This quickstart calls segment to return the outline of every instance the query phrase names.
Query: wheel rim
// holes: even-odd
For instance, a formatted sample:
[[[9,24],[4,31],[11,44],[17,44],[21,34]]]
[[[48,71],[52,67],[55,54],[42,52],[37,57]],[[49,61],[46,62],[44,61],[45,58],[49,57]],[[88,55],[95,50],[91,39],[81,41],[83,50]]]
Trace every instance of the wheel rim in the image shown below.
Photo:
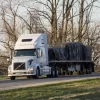
[[[38,79],[39,75],[39,70],[37,68],[36,72],[36,76]]]

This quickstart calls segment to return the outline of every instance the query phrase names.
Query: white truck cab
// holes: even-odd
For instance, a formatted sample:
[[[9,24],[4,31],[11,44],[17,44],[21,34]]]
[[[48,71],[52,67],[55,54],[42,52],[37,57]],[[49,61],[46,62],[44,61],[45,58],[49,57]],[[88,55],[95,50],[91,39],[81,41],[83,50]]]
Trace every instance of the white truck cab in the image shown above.
[[[12,64],[8,67],[8,77],[9,75],[11,80],[15,80],[15,77],[18,76],[22,76],[22,75],[27,76],[27,78],[33,77],[38,78],[39,78],[39,76],[44,74],[47,75],[51,74],[51,67],[48,66],[48,49],[47,38],[47,34],[43,34],[45,33],[41,34],[25,34],[20,36],[17,41],[15,45],[14,52],[14,56],[12,60]]]

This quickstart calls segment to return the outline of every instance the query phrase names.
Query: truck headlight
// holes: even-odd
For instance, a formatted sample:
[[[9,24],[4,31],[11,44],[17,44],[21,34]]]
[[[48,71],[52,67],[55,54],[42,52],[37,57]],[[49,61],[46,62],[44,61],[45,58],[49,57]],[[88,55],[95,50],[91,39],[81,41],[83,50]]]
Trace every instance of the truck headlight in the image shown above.
[[[33,71],[33,67],[29,67],[28,71]]]

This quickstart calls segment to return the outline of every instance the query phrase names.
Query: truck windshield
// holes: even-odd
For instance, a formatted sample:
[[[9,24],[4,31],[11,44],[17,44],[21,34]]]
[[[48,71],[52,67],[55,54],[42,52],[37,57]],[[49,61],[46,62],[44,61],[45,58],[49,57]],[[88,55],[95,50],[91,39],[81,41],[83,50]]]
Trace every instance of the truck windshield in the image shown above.
[[[22,50],[16,50],[15,49],[14,54],[15,58],[17,56],[36,56],[36,49],[26,49]]]

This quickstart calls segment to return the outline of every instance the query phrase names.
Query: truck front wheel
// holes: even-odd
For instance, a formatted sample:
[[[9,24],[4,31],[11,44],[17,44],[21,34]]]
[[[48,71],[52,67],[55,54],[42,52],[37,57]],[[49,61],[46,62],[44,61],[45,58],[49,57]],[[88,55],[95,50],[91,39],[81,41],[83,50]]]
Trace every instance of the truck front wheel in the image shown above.
[[[15,76],[10,76],[11,81],[12,80],[15,80]]]
[[[36,72],[35,78],[37,78],[38,80],[40,73],[39,67],[38,69],[37,67]]]

